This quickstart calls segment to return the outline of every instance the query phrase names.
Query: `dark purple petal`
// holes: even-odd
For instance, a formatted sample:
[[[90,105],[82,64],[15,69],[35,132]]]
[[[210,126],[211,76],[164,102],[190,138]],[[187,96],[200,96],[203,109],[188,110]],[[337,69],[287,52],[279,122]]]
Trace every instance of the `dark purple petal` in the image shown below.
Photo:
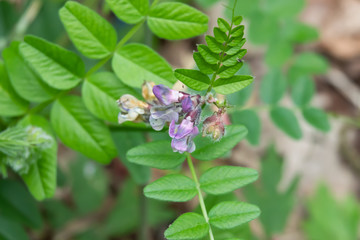
[[[153,87],[153,92],[156,97],[160,102],[161,104],[168,105],[179,101],[179,92],[175,90],[173,90],[161,84]]]
[[[190,96],[186,97],[183,101],[182,99],[181,105],[182,103],[182,110],[185,112],[190,112],[193,106],[193,104]]]

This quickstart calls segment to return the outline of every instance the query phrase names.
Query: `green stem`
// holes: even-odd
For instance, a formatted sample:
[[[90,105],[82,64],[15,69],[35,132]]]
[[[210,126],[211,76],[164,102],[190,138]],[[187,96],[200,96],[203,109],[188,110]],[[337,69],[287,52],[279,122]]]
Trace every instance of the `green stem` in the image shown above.
[[[113,52],[109,55],[101,60],[86,73],[85,78],[89,77],[91,75],[99,69],[112,58],[113,54],[125,44],[138,30],[143,24],[144,22],[144,20],[143,20],[130,29],[130,30],[118,43],[115,48],[114,52]]]
[[[198,192],[199,203],[205,220],[209,226],[209,234],[210,240],[214,240],[214,236],[213,235],[211,226],[209,223],[209,219],[206,208],[202,193],[200,186],[193,163],[191,157],[189,153],[187,153],[187,159],[188,165],[190,169],[194,182],[195,180],[197,190]]]

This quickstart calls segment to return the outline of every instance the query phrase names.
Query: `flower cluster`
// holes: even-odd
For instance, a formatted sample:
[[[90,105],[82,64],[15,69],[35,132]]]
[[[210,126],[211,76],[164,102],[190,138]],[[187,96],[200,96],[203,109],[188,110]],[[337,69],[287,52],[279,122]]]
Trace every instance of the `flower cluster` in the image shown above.
[[[146,102],[139,100],[135,97],[128,94],[124,95],[117,101],[121,111],[118,116],[118,120],[120,124],[126,121],[145,121],[149,122],[153,129],[159,131],[163,129],[165,124],[169,124],[169,135],[172,139],[171,145],[174,151],[182,153],[195,151],[195,145],[193,140],[199,133],[198,126],[200,119],[202,107],[207,101],[198,94],[192,95],[184,92],[171,89],[161,84],[157,85],[151,82],[145,82],[142,87],[142,94]],[[204,121],[203,135],[211,135],[213,139],[218,140],[224,135],[224,126],[221,120],[221,110]],[[209,98],[209,102],[213,101],[213,98]]]
[[[44,150],[50,148],[53,142],[53,138],[49,135],[41,128],[32,126],[29,126],[24,129],[20,130],[24,132],[18,136],[21,136],[13,142],[17,145],[17,150],[5,156],[4,162],[16,172],[20,174],[25,174],[29,171],[31,166],[41,159]]]

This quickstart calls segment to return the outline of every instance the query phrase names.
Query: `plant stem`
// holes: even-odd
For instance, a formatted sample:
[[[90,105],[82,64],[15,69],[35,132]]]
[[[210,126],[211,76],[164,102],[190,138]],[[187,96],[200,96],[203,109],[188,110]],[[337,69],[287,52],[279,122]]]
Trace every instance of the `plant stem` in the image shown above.
[[[210,240],[214,240],[214,236],[213,235],[211,226],[209,223],[209,219],[206,208],[202,193],[200,186],[193,163],[191,157],[189,153],[186,154],[187,158],[188,166],[189,166],[194,182],[195,180],[197,191],[198,191],[199,203],[201,207],[202,212],[206,222],[208,223],[209,227],[209,234]]]

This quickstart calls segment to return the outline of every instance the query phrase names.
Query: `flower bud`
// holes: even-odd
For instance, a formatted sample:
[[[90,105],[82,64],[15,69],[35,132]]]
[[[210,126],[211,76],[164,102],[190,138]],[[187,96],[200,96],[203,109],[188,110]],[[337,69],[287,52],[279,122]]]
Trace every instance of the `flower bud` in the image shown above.
[[[203,126],[202,133],[203,137],[207,136],[211,136],[212,139],[216,141],[220,140],[224,135],[225,131],[225,128],[221,118],[223,114],[219,113],[215,113],[215,114],[209,117],[204,121]]]

